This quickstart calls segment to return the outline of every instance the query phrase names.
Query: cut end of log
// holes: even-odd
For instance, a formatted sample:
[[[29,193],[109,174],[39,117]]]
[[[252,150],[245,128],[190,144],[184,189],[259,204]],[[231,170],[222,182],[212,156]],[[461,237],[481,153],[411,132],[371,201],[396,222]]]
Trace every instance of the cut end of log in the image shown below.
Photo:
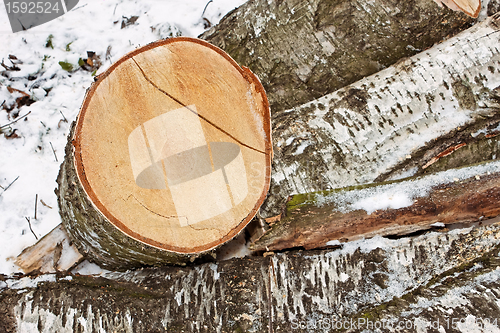
[[[74,165],[79,182],[92,205],[111,224],[131,239],[156,248],[182,254],[201,253],[215,248],[236,236],[254,216],[265,198],[269,187],[272,151],[269,106],[264,90],[260,82],[248,69],[240,67],[223,51],[201,40],[181,37],[156,42],[134,51],[125,56],[99,77],[87,94],[78,119],[72,140]],[[95,236],[95,232],[77,226],[80,222],[76,218],[65,222],[73,225],[67,229],[76,238]],[[76,228],[82,232],[71,232]]]

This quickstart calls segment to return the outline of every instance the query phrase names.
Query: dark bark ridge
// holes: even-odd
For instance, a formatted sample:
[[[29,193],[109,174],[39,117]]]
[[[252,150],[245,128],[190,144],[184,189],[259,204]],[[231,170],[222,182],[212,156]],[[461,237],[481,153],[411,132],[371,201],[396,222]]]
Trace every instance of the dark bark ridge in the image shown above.
[[[348,245],[341,249],[318,251],[293,251],[261,257],[246,258],[187,267],[148,268],[122,273],[108,273],[101,277],[70,275],[45,275],[37,277],[2,277],[0,284],[0,325],[4,332],[95,332],[100,330],[141,333],[146,332],[288,332],[292,330],[299,332],[322,331],[296,325],[328,318],[333,323],[349,318],[387,318],[398,313],[394,307],[398,299],[406,302],[406,317],[411,318],[420,315],[409,304],[417,304],[421,296],[436,302],[446,290],[460,290],[466,283],[478,290],[490,284],[497,291],[498,285],[489,275],[497,274],[500,227],[495,224],[476,228],[440,233],[434,232],[411,238],[380,242],[376,239]],[[478,294],[463,292],[464,297],[474,305],[484,298],[492,308],[485,314],[498,313],[498,293]],[[436,317],[436,312],[443,319],[456,317],[446,310],[456,306],[433,302],[419,319],[430,320]],[[480,309],[471,306],[461,307],[457,316],[478,315]]]

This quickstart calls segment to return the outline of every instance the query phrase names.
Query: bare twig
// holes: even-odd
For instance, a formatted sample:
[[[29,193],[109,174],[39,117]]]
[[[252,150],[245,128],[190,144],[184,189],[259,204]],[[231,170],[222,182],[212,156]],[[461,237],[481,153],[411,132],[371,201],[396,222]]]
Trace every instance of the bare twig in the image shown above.
[[[34,218],[36,221],[37,217],[37,206],[38,198],[38,194],[36,194],[35,201],[35,205]]]
[[[107,60],[111,60],[111,53],[112,47],[110,44],[107,48],[105,58]]]
[[[64,120],[64,122],[66,122],[67,124],[68,120],[67,119],[62,112],[61,110],[60,112]]]
[[[7,127],[11,125],[28,116],[31,112],[30,110],[28,113],[22,116],[17,118],[17,119],[12,122],[5,125],[0,126],[0,129]]]
[[[32,233],[35,237],[38,242],[38,238],[34,232],[32,228],[30,219],[29,217],[25,217],[28,222],[29,226],[30,229]]]
[[[49,142],[50,145],[52,149],[53,153],[55,157],[56,162],[58,162],[58,157],[57,159],[56,153],[53,146],[51,142]]]
[[[1,194],[0,192],[0,196],[12,186],[12,184],[18,180],[19,176],[17,176],[4,190]]]

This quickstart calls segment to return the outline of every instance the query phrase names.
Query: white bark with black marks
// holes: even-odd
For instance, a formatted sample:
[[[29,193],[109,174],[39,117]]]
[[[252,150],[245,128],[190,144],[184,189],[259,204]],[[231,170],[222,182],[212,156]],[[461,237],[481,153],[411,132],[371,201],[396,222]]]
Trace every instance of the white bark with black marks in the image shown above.
[[[249,67],[261,80],[269,98],[272,113],[277,114],[332,92],[391,65],[400,59],[420,52],[470,26],[475,21],[464,14],[439,6],[432,0],[305,0],[272,1],[250,0],[230,13],[217,24],[199,37],[223,49],[241,65]]]

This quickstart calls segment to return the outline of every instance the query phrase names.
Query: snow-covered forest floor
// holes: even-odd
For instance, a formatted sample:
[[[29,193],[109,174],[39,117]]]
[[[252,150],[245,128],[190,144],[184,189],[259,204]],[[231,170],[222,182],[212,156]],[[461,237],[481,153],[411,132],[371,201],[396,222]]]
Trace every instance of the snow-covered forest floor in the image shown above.
[[[242,4],[246,0],[194,0],[186,1],[164,0],[121,0],[115,1],[93,0],[80,0],[77,6],[65,15],[47,23],[22,32],[12,33],[4,6],[0,5],[0,34],[2,38],[0,49],[0,105],[0,248],[0,274],[11,274],[20,270],[13,262],[19,253],[49,232],[61,222],[54,192],[59,166],[64,157],[64,149],[71,122],[75,120],[86,91],[94,80],[94,76],[102,72],[126,53],[156,40],[178,35],[196,37],[209,26],[215,24],[228,12]],[[89,58],[89,51],[94,66],[80,67],[82,61]]]
[[[225,14],[242,4],[246,0],[192,0],[188,2],[169,0],[136,0],[96,1],[81,0],[74,9],[57,19],[24,32],[12,33],[5,9],[0,5],[0,30],[3,40],[0,53],[0,274],[11,274],[21,270],[13,263],[18,254],[61,223],[54,191],[60,164],[64,157],[64,150],[71,123],[75,120],[87,89],[97,76],[128,52],[159,39],[180,35],[195,37],[218,22]],[[353,206],[367,211],[408,206],[417,194],[421,195],[428,189],[402,187],[388,197],[386,193],[368,194],[364,201],[357,200],[361,207]],[[345,246],[378,248],[387,240],[379,237],[368,241],[356,242]],[[79,273],[100,273],[100,268],[94,265],[86,264],[78,268]],[[468,176],[491,171],[470,169]],[[464,175],[450,173],[446,176],[453,180]],[[295,151],[302,154],[306,146],[306,142]],[[484,19],[487,0],[481,15]],[[489,167],[498,168],[498,163]]]

